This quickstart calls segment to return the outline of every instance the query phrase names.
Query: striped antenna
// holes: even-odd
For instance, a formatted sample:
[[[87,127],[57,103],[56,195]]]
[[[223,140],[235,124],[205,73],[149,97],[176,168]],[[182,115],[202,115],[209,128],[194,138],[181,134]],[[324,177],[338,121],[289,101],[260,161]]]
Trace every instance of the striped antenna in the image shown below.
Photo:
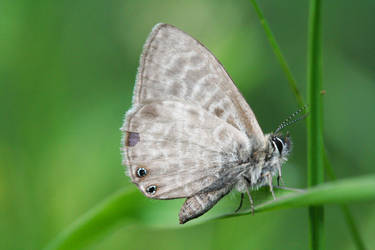
[[[300,108],[295,112],[292,114],[279,125],[275,131],[274,134],[276,134],[284,128],[290,125],[307,117],[308,113],[306,113],[303,115],[293,120],[294,116],[295,117],[302,112],[307,108],[307,105],[304,105],[304,106]]]

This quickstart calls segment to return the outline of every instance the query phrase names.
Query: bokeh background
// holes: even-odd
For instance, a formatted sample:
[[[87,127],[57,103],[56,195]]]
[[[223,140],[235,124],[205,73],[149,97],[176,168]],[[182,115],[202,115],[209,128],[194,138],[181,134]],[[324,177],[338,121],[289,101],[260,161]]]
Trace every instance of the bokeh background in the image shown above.
[[[130,107],[133,87],[142,46],[153,25],[159,22],[170,23],[182,29],[202,42],[219,58],[251,106],[265,132],[274,130],[281,120],[296,110],[297,105],[283,73],[272,51],[250,2],[246,0],[232,1],[149,1],[113,0],[101,1],[1,0],[0,6],[0,249],[39,249],[88,210],[117,190],[132,185],[125,175],[120,156],[120,128],[126,110]],[[374,67],[375,21],[375,2],[371,0],[343,1],[323,1],[323,35],[325,107],[325,143],[336,173],[341,178],[363,175],[374,173],[375,83]],[[196,226],[163,229],[147,228],[136,223],[119,226],[100,239],[88,249],[307,249],[308,227],[307,210],[302,208],[278,211],[211,222]],[[260,4],[295,76],[301,91],[305,94],[308,1],[293,0],[287,1],[263,0]],[[283,171],[284,181],[291,187],[306,188],[306,147],[305,124],[301,122],[290,129],[294,142],[294,151]],[[355,249],[338,206],[326,206],[327,249]],[[375,248],[375,205],[361,203],[350,206],[362,235],[369,249]],[[146,208],[136,213],[149,213]]]

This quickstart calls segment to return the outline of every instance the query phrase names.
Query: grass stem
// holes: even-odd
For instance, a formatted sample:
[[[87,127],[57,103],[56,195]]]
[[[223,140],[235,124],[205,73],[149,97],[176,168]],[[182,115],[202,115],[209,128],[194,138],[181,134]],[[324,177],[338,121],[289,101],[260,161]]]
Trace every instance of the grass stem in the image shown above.
[[[259,18],[261,24],[266,34],[267,38],[269,41],[274,53],[276,56],[288,80],[288,83],[290,88],[294,94],[298,103],[300,107],[304,106],[304,102],[301,94],[297,87],[296,81],[295,80],[287,63],[271,30],[261,10],[256,1],[257,0],[250,0]]]
[[[354,242],[357,249],[360,250],[365,250],[366,248],[363,240],[362,239],[354,218],[350,211],[349,207],[345,204],[340,206],[341,211],[348,226],[349,230]],[[326,152],[324,152],[324,164],[325,170],[329,179],[332,181],[336,181],[337,179],[332,167],[328,159]]]
[[[310,114],[307,120],[308,152],[308,186],[312,187],[324,182],[324,158],[323,135],[323,107],[322,96],[320,92],[322,89],[322,73],[321,40],[321,0],[310,0],[308,39],[308,77],[307,81],[308,85],[307,90],[308,102],[310,106]],[[310,232],[309,237],[310,241],[310,249],[325,249],[324,206],[309,206],[309,222]]]
[[[296,98],[297,102],[300,106],[304,106],[305,104],[293,76],[276,40],[267,22],[261,9],[255,0],[250,0],[259,18],[261,24],[263,28],[277,59],[278,59],[287,78],[290,87]],[[350,212],[349,208],[345,205],[341,205],[341,209],[345,220],[351,233],[352,237],[357,249],[365,249],[365,246],[358,229],[355,223],[354,218]],[[328,176],[332,180],[336,180],[335,174],[331,165],[327,158],[325,150],[324,151],[324,162],[325,170]]]

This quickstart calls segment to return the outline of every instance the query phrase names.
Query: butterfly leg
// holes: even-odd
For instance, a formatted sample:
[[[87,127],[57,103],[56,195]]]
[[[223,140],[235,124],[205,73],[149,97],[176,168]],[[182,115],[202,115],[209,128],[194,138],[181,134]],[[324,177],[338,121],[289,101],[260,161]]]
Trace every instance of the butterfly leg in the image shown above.
[[[251,182],[248,178],[244,176],[244,178],[246,182],[246,191],[249,198],[250,204],[252,215],[254,215],[254,202],[250,193],[249,189],[251,186]]]
[[[280,181],[282,185],[286,185],[285,184],[282,178],[281,170],[281,166],[278,166],[278,171],[277,182],[277,186],[280,187]]]
[[[245,194],[241,193],[241,198],[239,206],[235,211],[236,214],[241,208],[243,203],[244,195]]]
[[[248,188],[246,189],[247,193],[247,194],[249,198],[251,209],[252,215],[254,215],[254,203],[252,197]]]
[[[270,189],[270,191],[272,194],[274,200],[276,200],[276,198],[273,188],[272,177],[271,173],[268,173],[264,176],[267,178]]]

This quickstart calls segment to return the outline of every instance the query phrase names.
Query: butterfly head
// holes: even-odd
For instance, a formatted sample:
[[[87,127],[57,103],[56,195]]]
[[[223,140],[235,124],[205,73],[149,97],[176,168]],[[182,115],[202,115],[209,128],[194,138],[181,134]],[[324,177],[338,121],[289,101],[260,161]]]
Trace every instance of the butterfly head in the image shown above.
[[[271,147],[273,151],[273,155],[279,156],[284,162],[286,160],[288,155],[291,150],[291,146],[292,144],[290,139],[289,132],[287,132],[285,136],[280,133],[280,131],[284,129],[284,128],[293,124],[307,117],[308,113],[305,112],[307,107],[307,105],[305,105],[292,114],[280,124],[277,128],[273,133],[269,135],[269,139]],[[303,114],[299,116],[300,117],[297,116],[301,113]]]

